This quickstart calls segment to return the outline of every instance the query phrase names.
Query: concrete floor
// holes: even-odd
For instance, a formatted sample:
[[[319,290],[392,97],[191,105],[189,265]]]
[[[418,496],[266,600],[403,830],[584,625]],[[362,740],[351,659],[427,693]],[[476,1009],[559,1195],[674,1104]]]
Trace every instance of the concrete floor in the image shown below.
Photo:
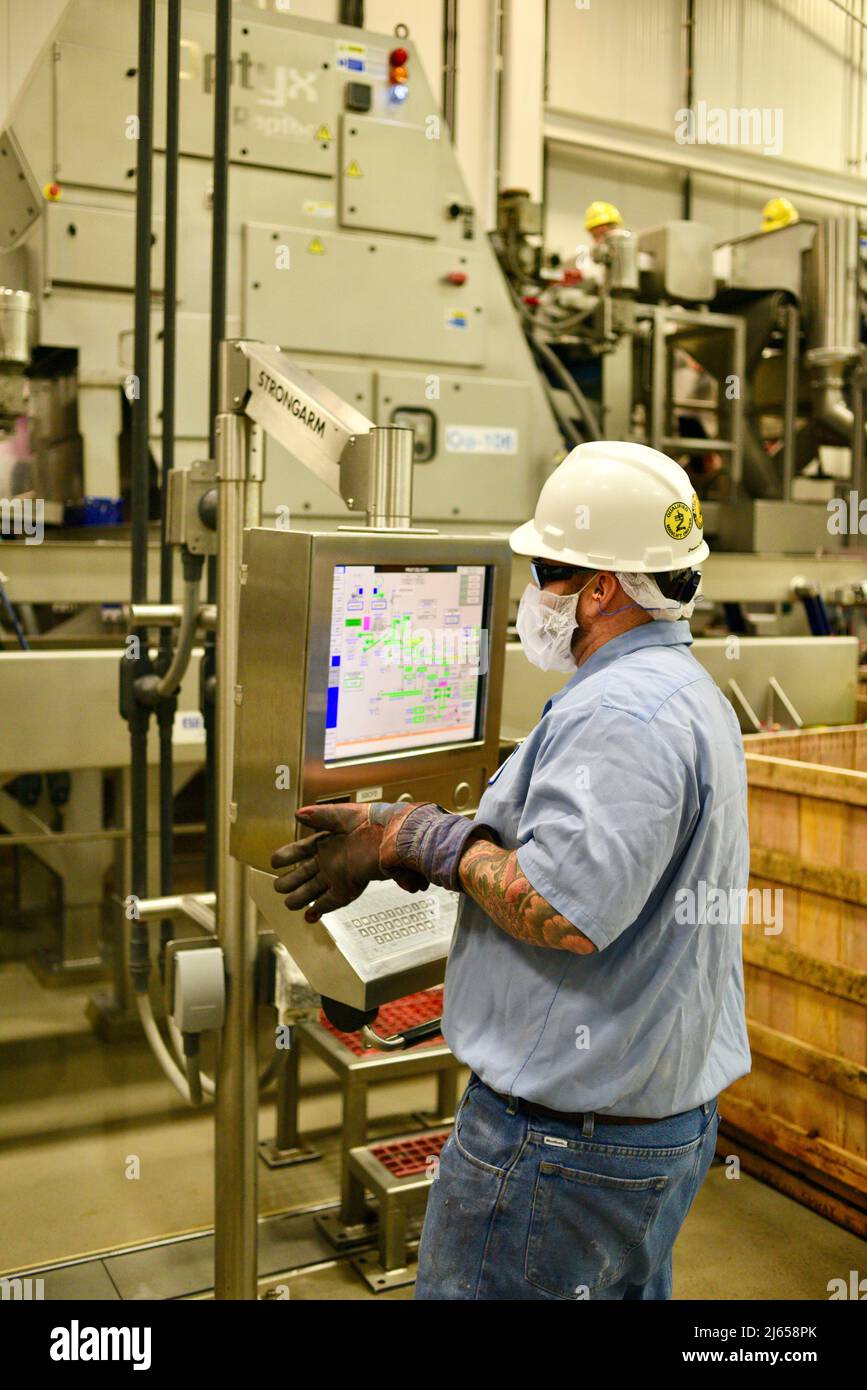
[[[105,1045],[93,1036],[83,1014],[89,989],[43,990],[23,963],[0,966],[0,1273],[20,1272],[186,1234],[193,1237],[211,1227],[213,1203],[213,1121],[211,1111],[191,1112],[175,1095],[141,1040]],[[865,1265],[865,1243],[746,1174],[731,1181],[720,1163],[713,1166],[675,1248],[675,1298],[737,1301],[764,1298],[795,1300],[827,1298],[827,1282]],[[325,1156],[320,1162],[275,1171],[259,1166],[260,1213],[264,1216],[335,1201],[338,1184],[336,1138],[341,1106],[326,1066],[308,1055],[302,1060],[301,1130],[306,1139],[315,1134]],[[64,1276],[71,1297],[203,1297],[211,1257],[210,1236],[178,1243],[158,1258],[148,1251],[75,1264]],[[280,1217],[262,1226],[263,1276],[291,1266],[290,1252],[300,1252],[301,1269],[289,1278],[292,1299],[372,1298],[359,1276],[347,1264],[336,1264],[307,1217]],[[393,1134],[413,1112],[434,1105],[435,1082],[409,1080],[375,1087],[369,1108],[375,1127]],[[164,1284],[167,1253],[175,1274],[184,1270],[182,1289]],[[262,1105],[260,1134],[273,1134],[273,1104]],[[139,1159],[140,1177],[127,1178],[132,1155]],[[411,1289],[377,1296],[388,1300],[411,1297]]]

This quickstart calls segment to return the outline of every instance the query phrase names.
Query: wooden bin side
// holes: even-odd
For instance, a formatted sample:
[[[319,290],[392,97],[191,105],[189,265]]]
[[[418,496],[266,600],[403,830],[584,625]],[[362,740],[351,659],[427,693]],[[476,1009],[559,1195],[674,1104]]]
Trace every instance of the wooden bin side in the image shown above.
[[[745,738],[750,803],[751,889],[765,890],[776,923],[754,910],[744,928],[746,1005],[754,1070],[725,1093],[720,1106],[725,1124],[761,1154],[834,1196],[819,1209],[863,1231],[867,1218],[867,729],[859,728]],[[837,1198],[864,1213],[853,1224],[833,1208]]]

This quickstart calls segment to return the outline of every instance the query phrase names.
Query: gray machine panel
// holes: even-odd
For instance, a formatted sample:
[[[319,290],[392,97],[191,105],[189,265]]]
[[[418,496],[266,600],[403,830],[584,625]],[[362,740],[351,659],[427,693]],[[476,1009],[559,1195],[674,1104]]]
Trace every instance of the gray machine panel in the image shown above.
[[[295,836],[294,810],[309,801],[342,799],[431,800],[456,811],[476,806],[498,759],[501,687],[511,554],[506,540],[479,536],[460,537],[366,530],[320,533],[254,528],[245,533],[245,578],[241,590],[237,684],[240,690],[235,729],[234,800],[237,809],[231,832],[231,853],[243,862],[267,872],[274,849]],[[495,569],[488,638],[487,704],[481,736],[470,741],[328,763],[323,761],[333,565],[381,563],[385,559],[396,564],[494,565]]]
[[[437,140],[428,138],[428,127],[396,124],[393,120],[360,119],[354,115],[344,113],[341,118],[341,145],[340,222],[344,226],[434,239],[438,222],[443,219],[445,199],[440,184],[442,167]]]
[[[418,520],[443,520],[482,517],[492,521],[507,521],[516,514],[533,514],[540,481],[533,476],[529,435],[530,393],[527,382],[484,378],[467,374],[432,377],[418,373],[381,371],[377,375],[377,400],[375,416],[381,423],[413,423],[394,419],[396,410],[430,411],[436,422],[436,453],[430,462],[417,464],[414,471],[413,511]]]
[[[244,265],[242,331],[245,336],[279,344],[286,352],[331,352],[338,343],[342,353],[399,360],[434,361],[452,365],[483,365],[486,359],[486,267],[481,252],[451,249],[379,235],[374,243],[356,233],[318,228],[248,224],[244,228]],[[468,273],[468,284],[457,287],[446,282],[445,276],[454,269]],[[353,292],[362,283],[364,294]]]

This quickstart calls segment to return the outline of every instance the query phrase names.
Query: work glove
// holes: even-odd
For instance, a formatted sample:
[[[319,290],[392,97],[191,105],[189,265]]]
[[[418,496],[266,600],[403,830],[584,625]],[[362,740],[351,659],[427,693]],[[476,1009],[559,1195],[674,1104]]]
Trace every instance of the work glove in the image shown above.
[[[303,807],[296,814],[296,819],[318,833],[277,849],[270,862],[275,870],[289,870],[277,878],[274,889],[285,895],[287,909],[296,910],[306,907],[305,919],[311,923],[320,919],[323,914],[349,904],[359,896],[371,881],[392,878],[408,892],[425,891],[430,882],[417,873],[398,864],[392,870],[381,866],[380,855],[384,816],[375,821],[371,817],[372,804],[341,803]],[[394,810],[403,811],[403,804],[395,804]],[[373,803],[381,808],[386,803]]]
[[[467,843],[472,837],[500,841],[492,828],[448,812],[434,803],[325,804],[301,808],[295,818],[318,833],[282,848],[271,857],[273,868],[290,870],[275,881],[276,890],[286,895],[286,906],[295,911],[310,904],[304,918],[313,923],[326,912],[354,901],[370,881],[391,878],[408,892],[422,891],[432,883],[456,892],[460,890],[459,863]]]

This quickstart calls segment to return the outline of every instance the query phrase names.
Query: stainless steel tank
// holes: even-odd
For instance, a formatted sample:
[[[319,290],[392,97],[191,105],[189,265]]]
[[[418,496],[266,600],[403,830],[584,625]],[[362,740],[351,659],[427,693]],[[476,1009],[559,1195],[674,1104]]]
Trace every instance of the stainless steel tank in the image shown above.
[[[0,365],[15,364],[26,367],[30,362],[35,336],[35,309],[29,292],[0,285]]]

